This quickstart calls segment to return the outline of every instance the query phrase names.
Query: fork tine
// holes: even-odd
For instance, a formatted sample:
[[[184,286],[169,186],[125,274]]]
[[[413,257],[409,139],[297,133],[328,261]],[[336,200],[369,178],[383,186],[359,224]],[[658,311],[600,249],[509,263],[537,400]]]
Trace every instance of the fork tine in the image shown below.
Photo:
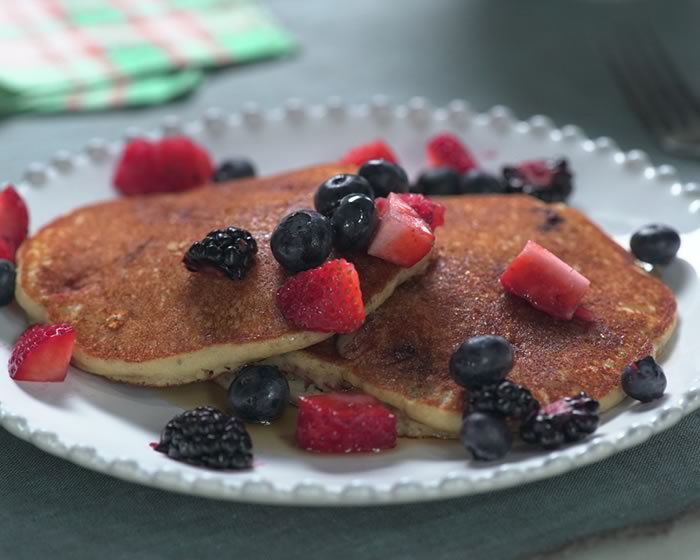
[[[617,38],[610,37],[607,41],[607,54],[606,59],[614,77],[633,110],[654,136],[662,137],[670,132],[673,127],[673,120],[667,112],[662,101],[655,95],[653,84],[649,83],[648,75],[639,72],[637,67],[629,64],[631,58],[632,51],[625,41],[621,41]]]
[[[656,76],[666,76],[661,82],[667,94],[677,101],[679,111],[683,112],[686,118],[692,117],[696,125],[700,119],[700,100],[671,58],[667,50],[657,35],[650,27],[645,32],[650,60],[657,70]],[[682,126],[688,126],[687,121]]]

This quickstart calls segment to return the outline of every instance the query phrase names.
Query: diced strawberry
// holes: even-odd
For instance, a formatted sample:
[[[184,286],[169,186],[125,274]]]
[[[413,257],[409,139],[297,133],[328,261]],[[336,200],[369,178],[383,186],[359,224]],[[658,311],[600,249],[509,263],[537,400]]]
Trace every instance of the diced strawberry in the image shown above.
[[[420,194],[403,193],[398,195],[401,199],[414,209],[419,216],[426,222],[432,231],[445,224],[444,223],[445,207],[441,204]]]
[[[359,277],[354,265],[343,259],[329,260],[319,267],[299,273],[289,278],[277,292],[277,304],[286,319],[301,328],[320,332],[349,333],[355,331],[364,323],[365,315]]]
[[[11,250],[13,254],[19,246],[27,237],[29,225],[29,216],[27,208],[22,198],[11,185],[7,185],[0,193],[0,238],[3,238]]]
[[[595,314],[588,308],[584,306],[578,306],[574,314],[574,318],[578,319],[585,322],[595,322],[597,318]]]
[[[530,239],[519,255],[512,261],[499,280],[507,291],[526,300],[534,307],[559,319],[570,320],[574,315],[590,285],[590,281],[552,253]]]
[[[354,147],[350,150],[341,158],[340,163],[353,164],[360,166],[370,160],[377,159],[381,159],[386,160],[392,163],[398,163],[398,159],[392,149],[382,140],[374,140],[376,141]]]
[[[117,165],[113,183],[119,192],[126,196],[164,192],[178,192],[202,186],[210,181],[213,171],[213,166],[207,151],[186,137],[175,136],[152,142],[142,139],[135,139],[127,144]]]
[[[377,213],[378,218],[381,219],[385,215],[388,210],[389,206],[388,199],[384,197],[379,197],[375,199],[375,205]]]
[[[391,193],[387,200],[387,208],[381,218],[376,232],[367,252],[371,255],[405,268],[412,267],[425,257],[433,248],[435,237],[425,221],[405,202],[395,193]]]
[[[17,339],[10,358],[8,367],[10,376],[17,381],[58,382],[65,380],[75,341],[75,332],[72,326],[65,324],[56,325],[35,325],[30,327]]]
[[[478,167],[474,157],[457,136],[451,133],[442,133],[435,136],[428,141],[426,148],[427,159],[431,167],[450,167],[461,173]]]
[[[1,237],[0,238],[0,259],[9,261],[15,264],[16,260],[16,251],[13,244],[12,244],[7,240]]]
[[[386,407],[371,396],[360,394],[338,393],[327,393],[314,395],[301,396],[298,403],[299,409],[296,433],[296,444],[304,450],[322,453],[340,453],[369,452],[395,448],[397,440],[396,416]]]

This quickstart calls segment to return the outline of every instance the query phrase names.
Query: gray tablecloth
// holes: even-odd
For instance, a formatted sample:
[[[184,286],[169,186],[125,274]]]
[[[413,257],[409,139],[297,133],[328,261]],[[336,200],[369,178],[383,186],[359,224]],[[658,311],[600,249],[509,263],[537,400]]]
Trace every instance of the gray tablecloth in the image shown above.
[[[41,452],[0,430],[0,559],[67,558],[239,558],[322,559],[450,558],[493,559],[526,558],[587,535],[667,519],[700,503],[700,416],[694,414],[676,427],[637,448],[565,476],[497,493],[441,502],[372,509],[291,509],[214,502],[143,488],[89,472]],[[402,0],[336,2],[275,0],[268,3],[301,40],[305,50],[295,59],[254,65],[217,74],[199,94],[177,104],[153,110],[42,118],[16,118],[0,124],[0,168],[4,177],[15,180],[31,160],[45,160],[58,148],[80,148],[90,136],[118,137],[127,126],[153,127],[167,112],[193,117],[210,105],[234,110],[250,99],[271,107],[292,96],[314,102],[338,93],[350,100],[366,100],[377,92],[399,101],[420,93],[440,105],[456,97],[466,98],[480,111],[498,103],[509,105],[522,117],[545,112],[559,124],[578,123],[591,136],[610,135],[624,148],[644,149],[658,162],[673,162],[687,181],[700,175],[700,164],[662,156],[623,102],[595,45],[599,33],[613,27],[622,35],[627,21],[642,9],[636,2]],[[649,3],[646,7],[675,55],[692,77],[697,69],[695,22],[699,21],[700,4],[691,1]]]

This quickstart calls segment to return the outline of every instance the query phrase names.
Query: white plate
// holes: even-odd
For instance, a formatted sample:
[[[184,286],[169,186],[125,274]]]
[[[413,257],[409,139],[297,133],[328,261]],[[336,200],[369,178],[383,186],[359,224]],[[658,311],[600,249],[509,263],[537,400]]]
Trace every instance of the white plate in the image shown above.
[[[453,102],[445,109],[434,110],[420,98],[404,106],[391,106],[380,100],[365,106],[346,107],[338,101],[310,108],[293,101],[284,109],[264,113],[253,108],[229,117],[212,110],[200,121],[182,126],[172,117],[163,124],[166,133],[183,129],[202,143],[219,159],[236,153],[250,156],[265,174],[334,159],[352,146],[381,136],[394,146],[411,174],[422,166],[424,141],[437,131],[452,130],[462,136],[487,168],[496,170],[501,163],[536,157],[560,155],[568,157],[576,174],[576,191],[573,202],[624,244],[634,229],[652,220],[671,224],[682,232],[683,241],[678,260],[663,273],[679,300],[680,324],[663,365],[670,378],[666,398],[650,406],[626,402],[606,416],[596,436],[587,442],[550,453],[513,452],[504,462],[484,465],[471,463],[457,442],[402,441],[395,451],[372,455],[329,457],[303,453],[275,435],[275,428],[254,431],[256,467],[252,472],[220,474],[176,463],[148,448],[166,421],[180,410],[157,391],[116,385],[73,369],[64,384],[17,383],[0,374],[0,422],[11,432],[45,450],[92,469],[151,486],[222,499],[291,504],[369,504],[416,501],[488,491],[556,475],[603,458],[648,439],[700,405],[700,370],[696,346],[700,331],[700,292],[696,273],[700,267],[700,202],[691,185],[680,185],[672,167],[652,167],[643,152],[622,153],[610,139],[587,140],[576,126],[555,128],[546,117],[534,117],[525,123],[514,120],[507,109],[498,106],[485,114],[473,115],[464,102]],[[33,230],[74,207],[113,196],[109,176],[121,145],[92,141],[81,155],[58,154],[51,166],[32,165],[21,189],[30,207]],[[6,363],[12,343],[27,324],[20,310],[11,306],[0,312],[0,362]]]

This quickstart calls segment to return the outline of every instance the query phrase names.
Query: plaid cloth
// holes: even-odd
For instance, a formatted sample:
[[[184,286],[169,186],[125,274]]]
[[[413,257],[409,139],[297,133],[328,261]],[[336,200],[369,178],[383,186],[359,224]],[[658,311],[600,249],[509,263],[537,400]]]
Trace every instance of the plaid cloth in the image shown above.
[[[132,105],[143,105],[159,103],[189,92],[200,83],[206,68],[232,64],[285,53],[294,48],[294,41],[273,22],[264,10],[248,0],[2,0],[0,4],[0,113],[6,114],[24,111],[48,112],[90,110]]]

